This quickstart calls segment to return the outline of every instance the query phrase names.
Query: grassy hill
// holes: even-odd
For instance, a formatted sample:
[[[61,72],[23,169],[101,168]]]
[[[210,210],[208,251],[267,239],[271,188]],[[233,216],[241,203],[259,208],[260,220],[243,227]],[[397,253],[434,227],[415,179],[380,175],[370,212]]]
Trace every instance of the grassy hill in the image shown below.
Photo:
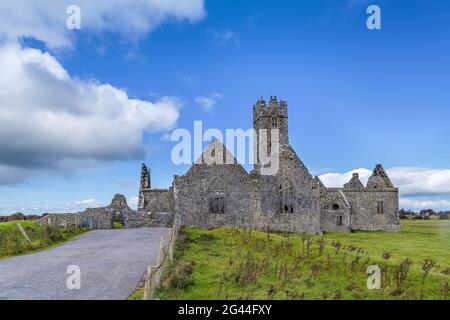
[[[437,221],[402,221],[402,233],[374,232],[330,233],[319,236],[307,236],[295,234],[268,233],[230,228],[211,230],[192,228],[183,229],[178,242],[174,264],[163,274],[162,285],[158,293],[161,299],[450,299],[450,221],[439,220]],[[367,290],[367,267],[371,265],[378,265],[382,271],[382,286],[380,290]]]
[[[6,257],[28,253],[38,250],[44,249],[61,243],[71,239],[87,231],[83,229],[67,229],[55,227],[42,226],[30,221],[13,221],[0,223],[0,259]],[[20,223],[22,225],[32,242],[28,242],[19,230],[16,223]]]

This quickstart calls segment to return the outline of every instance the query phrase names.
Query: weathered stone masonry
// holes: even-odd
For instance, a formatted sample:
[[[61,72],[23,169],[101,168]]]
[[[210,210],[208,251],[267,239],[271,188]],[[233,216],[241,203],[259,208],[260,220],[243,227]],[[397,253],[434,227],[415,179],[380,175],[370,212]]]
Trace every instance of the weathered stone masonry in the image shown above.
[[[40,223],[65,226],[90,224],[90,228],[111,229],[114,220],[119,220],[125,228],[170,226],[173,222],[174,216],[179,214],[182,225],[209,228],[225,226],[245,227],[255,229],[310,233],[362,230],[400,231],[398,193],[381,164],[376,166],[366,186],[361,183],[358,174],[354,174],[350,181],[341,188],[327,188],[317,176],[312,176],[289,143],[288,124],[288,104],[284,101],[279,101],[272,96],[267,104],[261,97],[253,107],[253,126],[257,135],[254,140],[257,156],[260,148],[271,149],[270,129],[279,129],[279,170],[273,175],[261,174],[264,167],[261,159],[257,158],[253,170],[249,173],[237,162],[220,141],[214,140],[188,171],[183,176],[174,176],[172,186],[167,189],[156,189],[151,187],[151,177],[149,169],[143,163],[141,171],[138,211],[134,211],[129,208],[124,197],[117,194],[109,207],[85,210],[84,212],[73,214],[49,215],[41,219]],[[257,136],[262,128],[269,132],[267,145],[259,145]],[[231,164],[217,164],[209,160],[217,156],[232,159]]]
[[[183,225],[210,228],[225,226],[234,226],[258,229],[312,233],[319,233],[325,231],[374,230],[399,231],[398,193],[381,165],[377,165],[366,186],[361,183],[357,174],[342,188],[327,188],[318,178],[311,175],[289,143],[288,126],[288,107],[285,101],[278,101],[275,97],[271,97],[269,103],[260,98],[253,108],[253,124],[256,134],[261,129],[268,130],[270,142],[270,129],[279,128],[280,142],[279,148],[280,164],[278,172],[271,176],[261,174],[262,163],[258,158],[250,174],[235,160],[232,164],[211,164],[207,161],[200,161],[211,157],[214,153],[221,152],[225,158],[230,154],[219,140],[214,140],[185,175],[175,176],[171,187],[165,190],[151,189],[150,173],[147,167],[143,164],[139,202],[139,212],[180,214]],[[255,136],[255,149],[257,155],[260,147]],[[265,147],[270,151],[271,145]]]
[[[130,209],[127,204],[126,199],[123,195],[117,194],[114,197],[110,205],[103,208],[89,208],[82,212],[74,213],[50,214],[45,216],[37,221],[40,224],[45,224],[53,226],[66,227],[82,227],[96,229],[112,229],[114,221],[120,222],[124,228],[157,227],[168,227],[172,226],[174,217],[173,213],[156,213],[140,212]]]

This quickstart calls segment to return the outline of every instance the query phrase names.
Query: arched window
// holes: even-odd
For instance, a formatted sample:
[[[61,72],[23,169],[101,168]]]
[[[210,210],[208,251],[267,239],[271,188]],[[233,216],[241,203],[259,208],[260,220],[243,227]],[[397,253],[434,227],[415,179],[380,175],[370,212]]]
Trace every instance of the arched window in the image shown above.
[[[222,196],[215,196],[209,199],[209,213],[212,214],[225,214],[225,198]]]
[[[384,214],[384,202],[382,201],[378,201],[377,206],[377,213],[380,214]]]
[[[294,206],[295,200],[293,188],[291,183],[287,181],[283,180],[279,187],[279,212],[282,213],[294,213]]]
[[[225,187],[222,177],[218,177],[211,182],[209,187],[208,196],[208,210],[209,214],[226,214],[226,206]]]

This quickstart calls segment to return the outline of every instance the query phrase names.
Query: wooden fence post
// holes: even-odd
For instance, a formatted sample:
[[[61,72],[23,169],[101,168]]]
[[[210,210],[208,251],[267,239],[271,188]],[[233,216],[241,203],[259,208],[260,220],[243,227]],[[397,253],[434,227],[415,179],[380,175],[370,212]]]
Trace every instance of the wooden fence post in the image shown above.
[[[175,225],[171,230],[171,237],[169,245],[169,260],[172,264],[173,261],[173,257],[175,244]]]
[[[149,265],[148,269],[144,289],[143,300],[150,300],[154,299],[155,290],[159,286],[161,279],[161,275],[168,263],[173,262],[173,255],[178,234],[180,226],[180,222],[176,216],[173,226],[168,234],[161,236],[159,248],[157,257],[157,261],[156,266]],[[169,242],[166,246],[166,241],[167,239]]]
[[[148,269],[145,285],[144,289],[143,300],[153,300],[155,292],[156,287],[155,278],[157,267],[153,266],[149,266]]]

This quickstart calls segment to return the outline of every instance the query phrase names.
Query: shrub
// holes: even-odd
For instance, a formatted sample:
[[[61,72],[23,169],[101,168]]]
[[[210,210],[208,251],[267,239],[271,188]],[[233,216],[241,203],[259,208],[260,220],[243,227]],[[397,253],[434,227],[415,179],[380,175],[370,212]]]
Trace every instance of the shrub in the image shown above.
[[[407,279],[410,269],[413,263],[410,259],[406,258],[406,259],[400,262],[397,267],[395,276],[396,276],[397,285],[400,290]]]
[[[193,283],[191,277],[195,263],[194,261],[180,261],[172,267],[169,272],[164,273],[164,276],[162,280],[162,286],[166,288],[171,288],[182,289],[186,288]]]
[[[11,221],[26,220],[26,216],[24,214],[20,213],[17,213],[13,214],[8,217],[7,216],[7,221]]]
[[[450,267],[449,267],[445,269],[443,269],[441,273],[445,275],[450,275]]]
[[[424,273],[423,278],[423,282],[424,282],[426,277],[427,277],[432,268],[436,265],[436,261],[431,258],[426,258],[422,263],[422,269]]]

